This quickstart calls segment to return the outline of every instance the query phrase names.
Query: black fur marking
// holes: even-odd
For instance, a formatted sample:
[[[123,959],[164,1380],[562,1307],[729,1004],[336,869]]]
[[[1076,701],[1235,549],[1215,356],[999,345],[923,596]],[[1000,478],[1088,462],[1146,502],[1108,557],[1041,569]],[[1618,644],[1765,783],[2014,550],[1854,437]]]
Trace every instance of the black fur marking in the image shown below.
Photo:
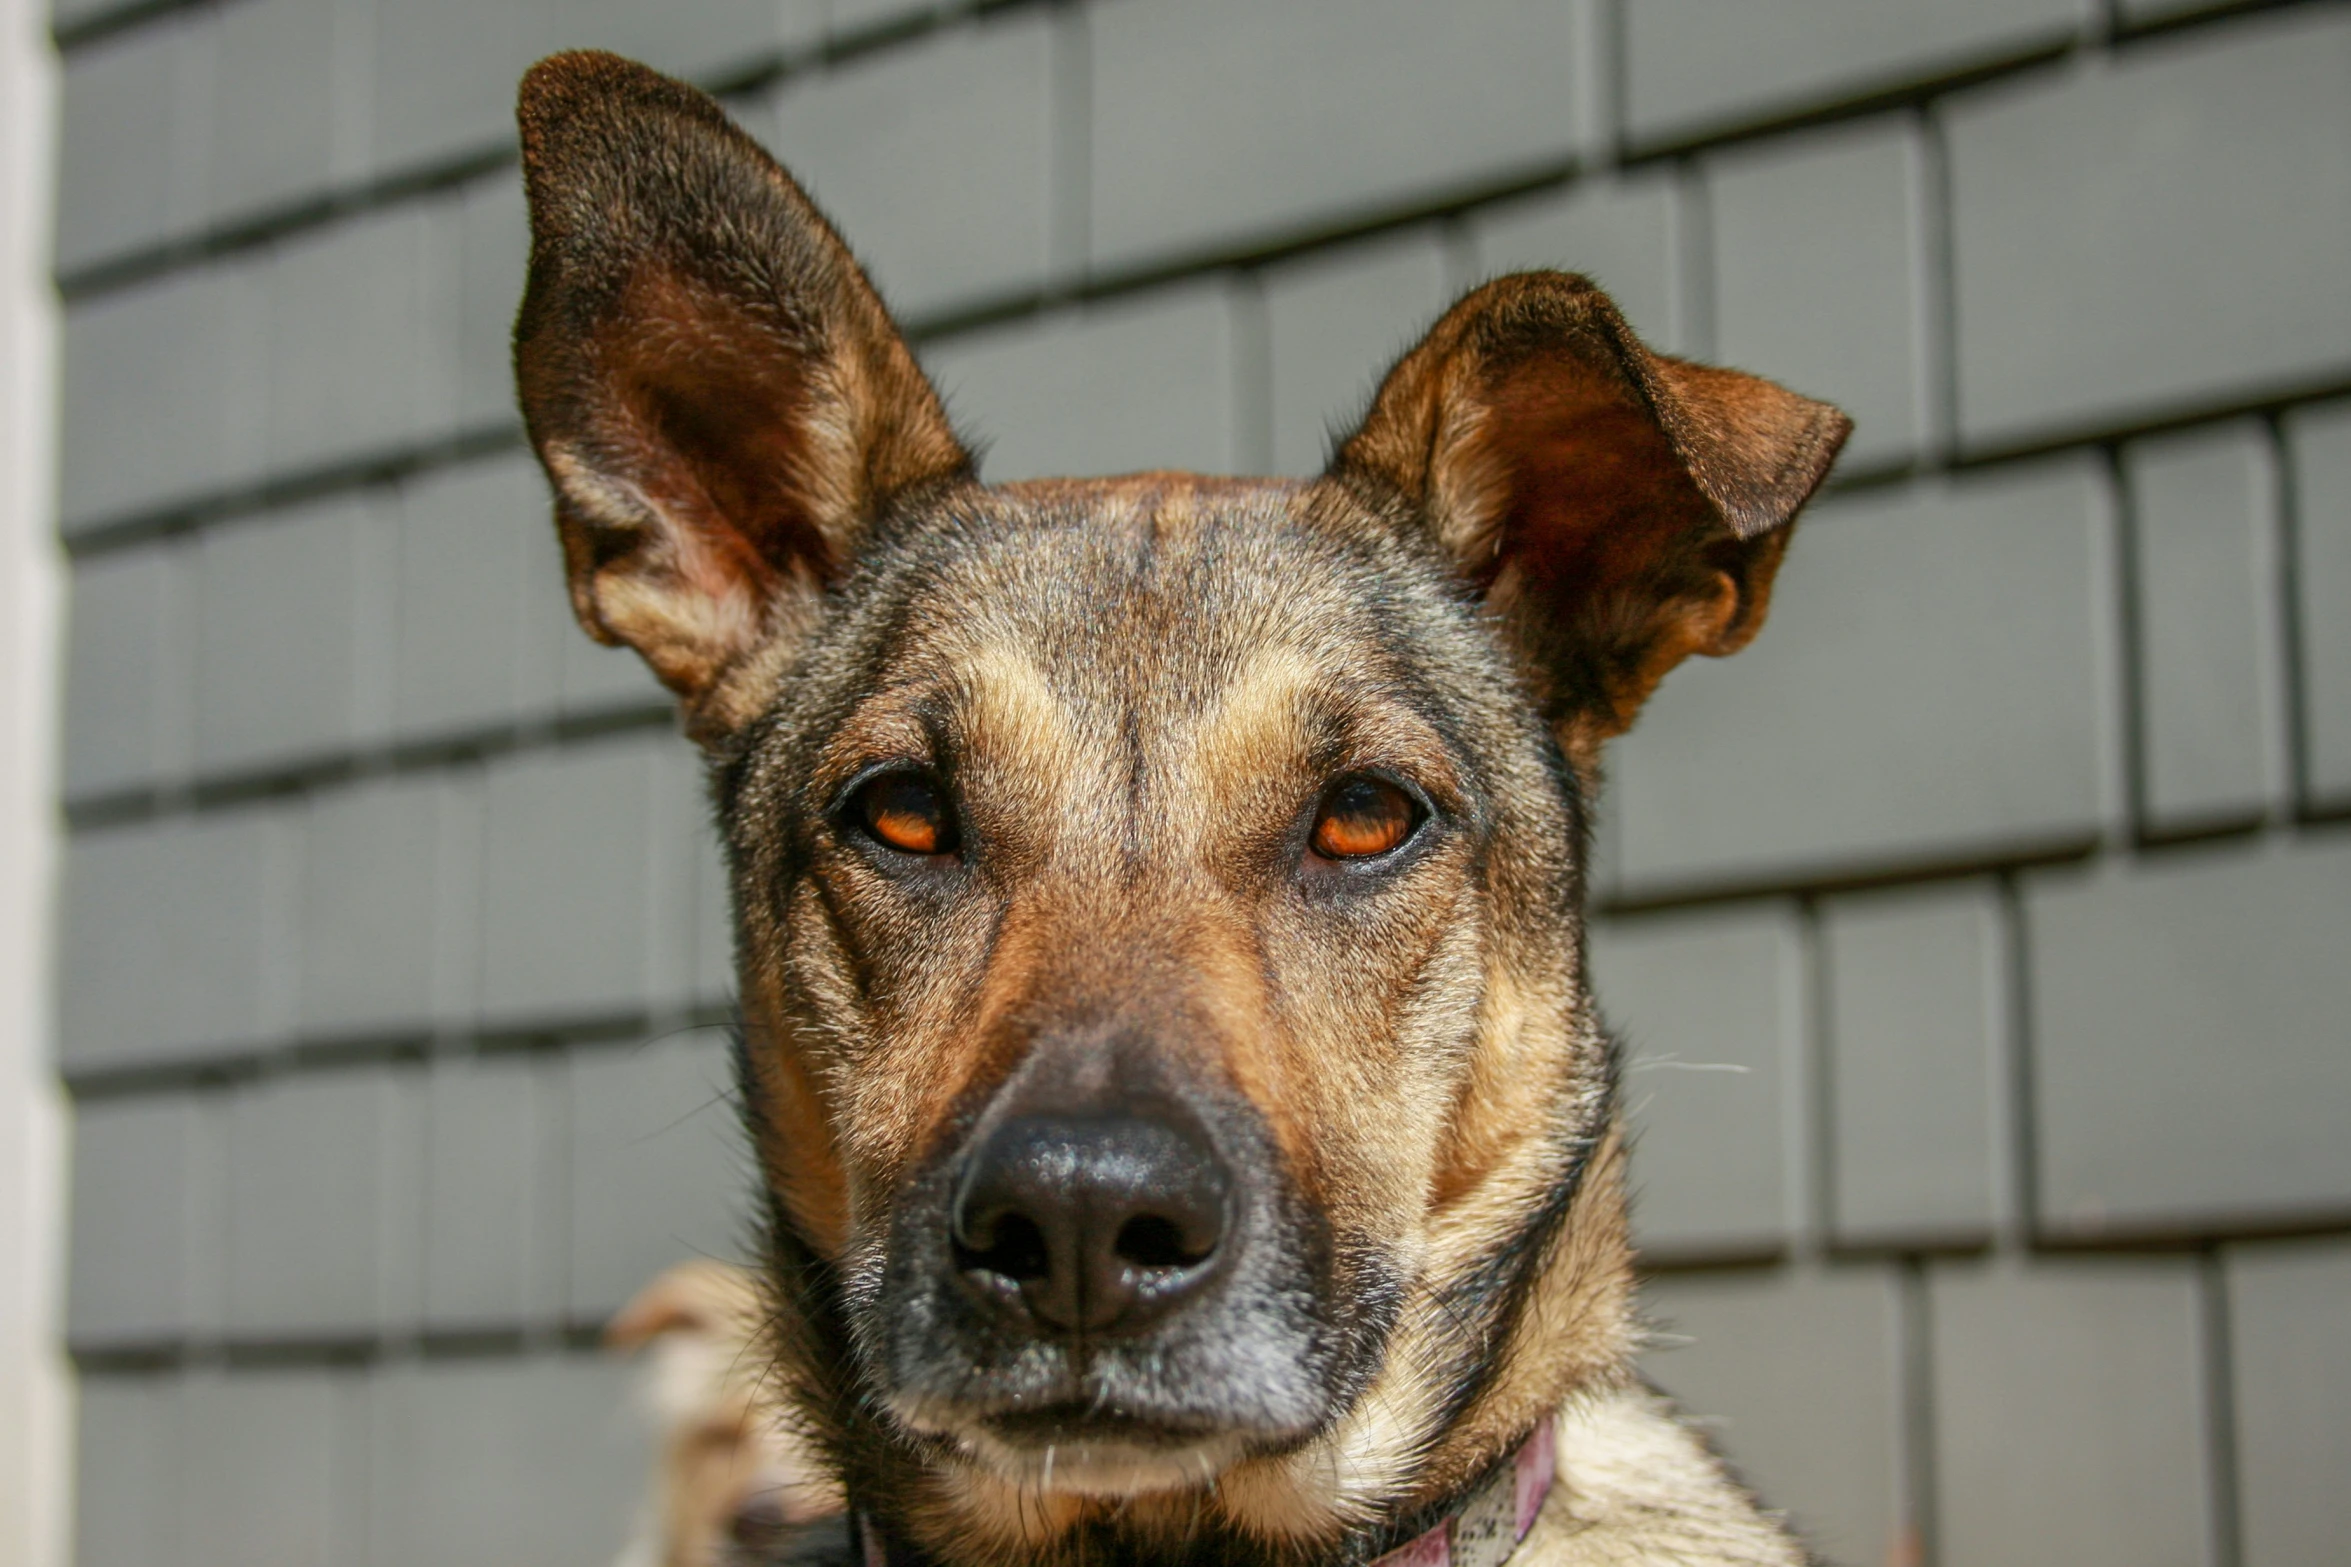
[[[1491,1389],[1506,1365],[1501,1350],[1512,1338],[1565,1230],[1591,1157],[1611,1119],[1617,1095],[1616,1051],[1605,1052],[1602,1084],[1589,1125],[1563,1130],[1558,1147],[1563,1162],[1558,1182],[1546,1201],[1469,1275],[1446,1292],[1446,1299],[1482,1330],[1462,1347],[1459,1370],[1444,1409],[1444,1425],[1449,1426],[1473,1408]]]

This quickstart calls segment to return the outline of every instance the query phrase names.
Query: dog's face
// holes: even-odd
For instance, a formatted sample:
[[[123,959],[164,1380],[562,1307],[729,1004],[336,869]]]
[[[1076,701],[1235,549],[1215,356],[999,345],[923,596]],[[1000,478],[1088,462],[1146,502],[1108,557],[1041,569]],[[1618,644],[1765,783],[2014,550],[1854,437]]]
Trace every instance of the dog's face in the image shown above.
[[[803,1313],[836,1316],[855,1354],[845,1399],[879,1406],[970,1503],[1218,1489],[1234,1510],[1269,1476],[1322,1466],[1336,1511],[1473,1401],[1544,1287],[1558,1218],[1611,1124],[1607,1056],[1579,974],[1582,820],[1596,750],[1683,655],[1731,652],[1757,629],[1790,519],[1843,439],[1841,415],[1752,378],[1650,356],[1588,283],[1550,274],[1503,280],[1458,305],[1396,369],[1324,478],[1299,484],[1158,476],[985,487],[849,254],[784,175],[698,95],[604,56],[563,56],[532,73],[522,108],[535,247],[516,355],[530,433],[555,485],[575,605],[590,631],[644,651],[710,751],[736,894],[749,1108]]]
[[[1371,1380],[1459,1149],[1451,1117],[1478,1058],[1487,977],[1508,945],[1548,947],[1535,971],[1566,984],[1552,913],[1573,905],[1574,802],[1505,666],[1430,552],[1401,547],[1327,493],[1172,478],[957,492],[903,520],[891,550],[855,575],[731,772],[726,817],[741,873],[749,1011],[782,1033],[821,1110],[844,1194],[805,1213],[845,1268],[854,1327],[892,1409],[911,1427],[965,1443],[1006,1472],[1077,1488],[1166,1487],[1321,1431]]]

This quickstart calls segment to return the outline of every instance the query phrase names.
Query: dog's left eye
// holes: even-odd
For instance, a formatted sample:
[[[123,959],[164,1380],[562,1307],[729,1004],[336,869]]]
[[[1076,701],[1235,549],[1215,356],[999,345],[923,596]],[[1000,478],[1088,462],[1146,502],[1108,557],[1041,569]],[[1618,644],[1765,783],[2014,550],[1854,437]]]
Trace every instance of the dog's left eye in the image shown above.
[[[1372,776],[1356,775],[1341,779],[1324,795],[1309,839],[1315,852],[1329,860],[1351,860],[1371,858],[1395,850],[1412,836],[1424,813],[1418,801],[1393,783]]]
[[[877,843],[903,853],[926,856],[953,853],[959,844],[955,820],[935,782],[916,773],[889,773],[868,782],[859,790],[852,805],[851,818]]]

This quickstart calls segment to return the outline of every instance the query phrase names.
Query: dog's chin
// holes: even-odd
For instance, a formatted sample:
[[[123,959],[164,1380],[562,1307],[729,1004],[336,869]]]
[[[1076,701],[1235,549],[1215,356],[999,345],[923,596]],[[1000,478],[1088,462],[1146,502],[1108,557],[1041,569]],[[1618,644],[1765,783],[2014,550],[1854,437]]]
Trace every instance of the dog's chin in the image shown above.
[[[1177,1446],[1090,1437],[1038,1445],[1011,1442],[983,1429],[966,1438],[966,1449],[980,1466],[1011,1486],[1043,1493],[1112,1499],[1209,1487],[1248,1450],[1243,1439],[1229,1434],[1199,1439]]]
[[[906,1402],[896,1408],[900,1420],[913,1431],[950,1440],[973,1466],[1008,1486],[1034,1493],[1113,1499],[1207,1487],[1259,1445],[1241,1432],[1171,1428],[1073,1410],[1067,1420],[1053,1417],[978,1416],[928,1403]]]

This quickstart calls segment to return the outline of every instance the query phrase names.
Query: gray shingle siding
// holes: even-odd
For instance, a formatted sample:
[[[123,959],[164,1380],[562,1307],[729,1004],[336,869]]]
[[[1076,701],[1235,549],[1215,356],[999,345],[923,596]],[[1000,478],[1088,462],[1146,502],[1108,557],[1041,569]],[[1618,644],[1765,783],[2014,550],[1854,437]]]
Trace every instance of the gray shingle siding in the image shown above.
[[[1532,264],[1593,271],[1657,345],[1738,362],[1849,404],[1861,423],[1842,481],[1799,532],[1768,631],[1738,660],[1679,671],[1611,761],[1593,959],[1604,1007],[1626,1036],[1656,1375],[1834,1561],[2296,1567],[2340,1554],[2340,1453],[2350,1449],[2351,1106],[2351,291],[2351,5],[2011,0],[1389,4],[1244,0],[706,0],[61,0],[59,526],[70,562],[57,1059],[77,1106],[66,1330],[81,1367],[79,1562],[564,1563],[610,1559],[646,1457],[589,1329],[665,1260],[743,1248],[750,1173],[724,1101],[729,932],[693,761],[642,667],[571,627],[539,480],[517,440],[505,345],[526,243],[506,116],[521,67],[567,44],[617,46],[722,87],[867,252],[996,477],[1169,465],[1309,471],[1395,351],[1468,281]]]

